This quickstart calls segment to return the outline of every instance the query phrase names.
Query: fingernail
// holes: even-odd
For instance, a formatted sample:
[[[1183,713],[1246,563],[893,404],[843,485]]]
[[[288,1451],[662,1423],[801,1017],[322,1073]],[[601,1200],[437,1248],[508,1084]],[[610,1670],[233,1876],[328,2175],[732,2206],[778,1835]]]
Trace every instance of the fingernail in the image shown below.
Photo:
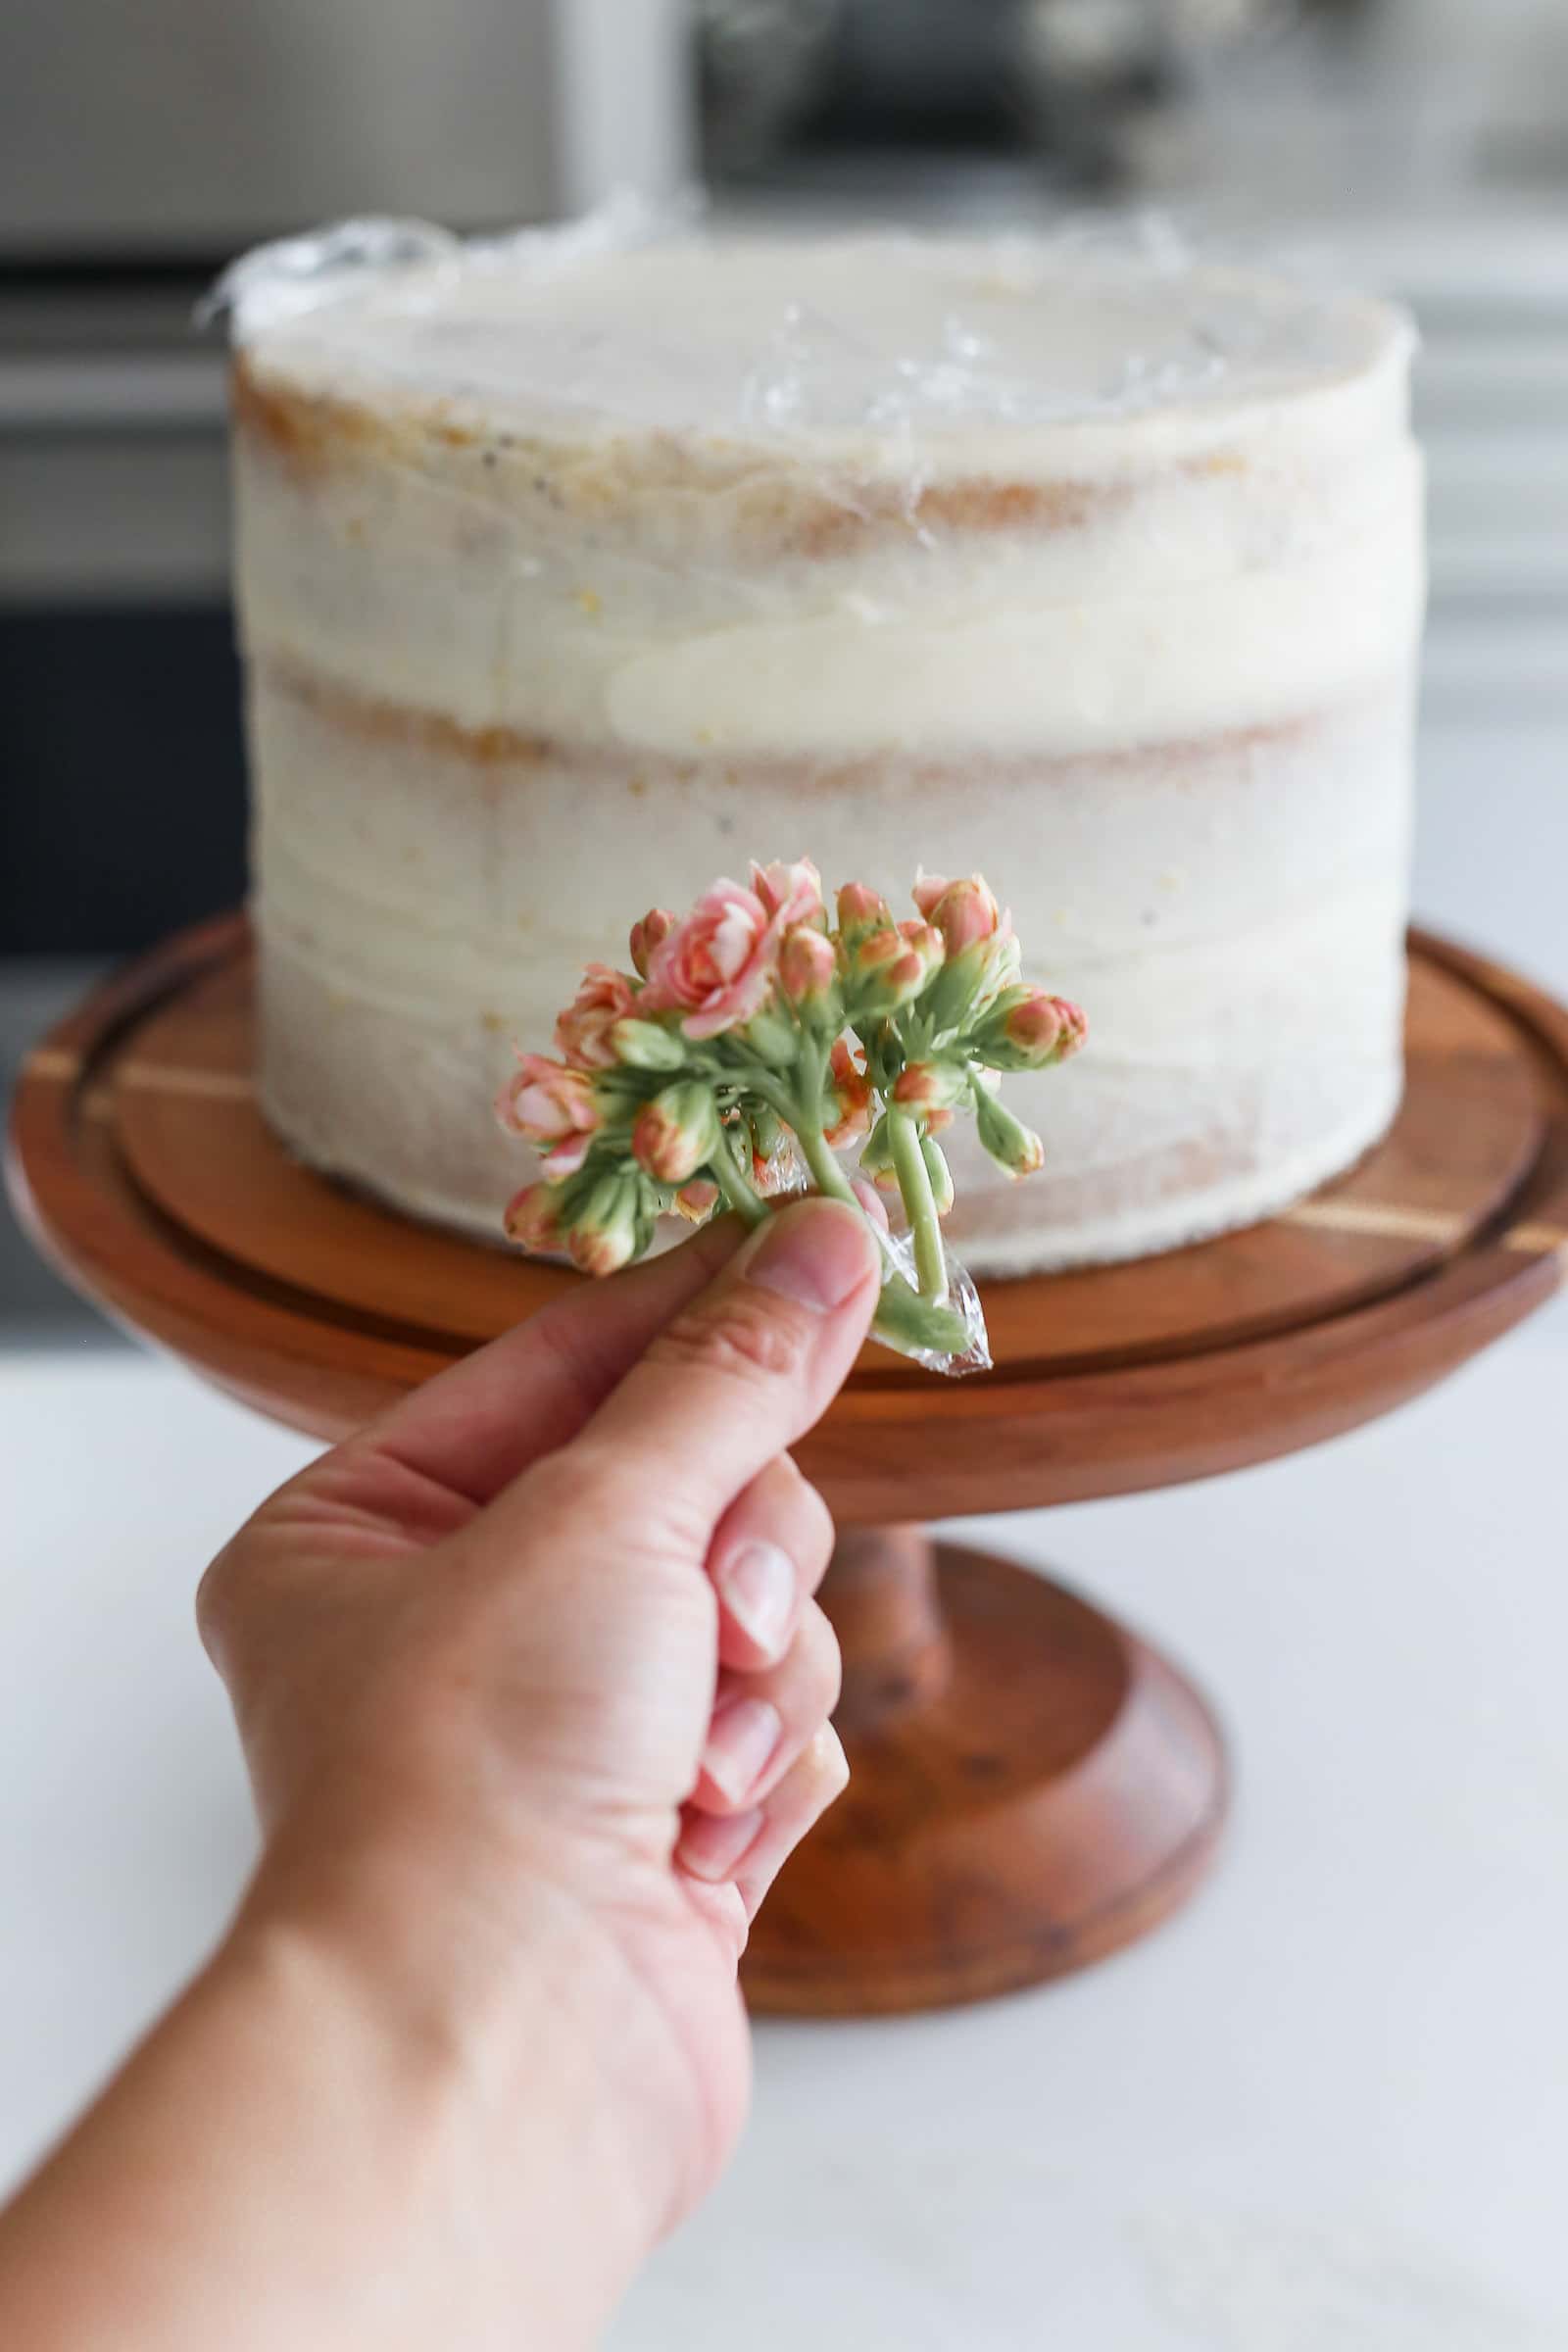
[[[874,1248],[862,1217],[843,1203],[816,1199],[794,1204],[768,1221],[745,1269],[745,1279],[821,1314],[844,1305],[874,1272]]]
[[[694,1816],[682,1834],[677,1849],[680,1862],[693,1875],[707,1881],[718,1882],[728,1878],[760,1832],[764,1816],[760,1806],[737,1816]]]
[[[745,1695],[730,1699],[713,1715],[703,1756],[703,1770],[725,1796],[737,1803],[748,1794],[771,1759],[782,1732],[782,1720],[776,1708],[766,1700]]]
[[[775,1655],[793,1612],[799,1580],[795,1561],[777,1544],[756,1540],[744,1543],[722,1566],[718,1579],[721,1597],[733,1620],[769,1658]]]

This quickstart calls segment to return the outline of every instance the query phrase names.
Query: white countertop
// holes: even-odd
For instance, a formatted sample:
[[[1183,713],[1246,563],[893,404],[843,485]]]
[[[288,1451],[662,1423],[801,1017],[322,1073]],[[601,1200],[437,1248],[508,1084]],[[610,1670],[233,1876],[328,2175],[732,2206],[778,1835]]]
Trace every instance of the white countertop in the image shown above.
[[[970,2011],[891,2024],[762,2029],[753,2130],[719,2195],[654,2266],[613,2335],[614,2352],[1561,2352],[1568,2344],[1568,1722],[1561,1662],[1568,1651],[1568,1301],[1561,1301],[1438,1393],[1383,1424],[1295,1460],[1165,1494],[984,1523],[983,1541],[1059,1568],[1164,1642],[1211,1691],[1236,1740],[1238,1810],[1216,1879],[1179,1920],[1130,1953],[1066,1984]],[[247,1797],[221,1696],[193,1638],[190,1594],[210,1551],[310,1449],[155,1361],[124,1353],[0,1354],[0,1478],[6,1538],[0,1591],[0,2180],[24,2166],[212,1942],[252,1852]],[[1506,952],[1568,994],[1568,813],[1556,729],[1511,739],[1448,729],[1427,758],[1422,911]]]

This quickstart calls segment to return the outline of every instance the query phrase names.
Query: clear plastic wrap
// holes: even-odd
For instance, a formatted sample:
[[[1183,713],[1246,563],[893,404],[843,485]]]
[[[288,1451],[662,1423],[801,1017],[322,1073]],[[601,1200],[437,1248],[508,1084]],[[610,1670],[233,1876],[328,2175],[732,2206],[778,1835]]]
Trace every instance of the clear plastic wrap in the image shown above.
[[[900,1328],[897,1307],[880,1313],[872,1333],[878,1344],[933,1372],[956,1378],[994,1368],[984,1312],[975,1283],[945,1241],[942,1253],[947,1277],[946,1308],[958,1320],[953,1346],[941,1348]],[[808,1167],[793,1136],[786,1129],[758,1176],[758,1191],[765,1198],[778,1200],[801,1198],[811,1188]],[[868,1216],[885,1264],[884,1302],[890,1302],[891,1285],[898,1284],[916,1298],[919,1283],[912,1237],[906,1232],[885,1228],[875,1215]]]
[[[702,200],[695,190],[689,197],[658,208],[627,192],[564,224],[465,238],[422,220],[381,216],[357,217],[256,247],[223,270],[200,309],[203,319],[229,314],[236,339],[243,342],[416,270],[424,273],[418,299],[427,306],[451,291],[467,271],[499,272],[537,279],[556,276],[596,256],[637,248],[690,230],[702,214]]]
[[[808,1188],[808,1171],[794,1137],[786,1130],[781,1133],[758,1175],[758,1191],[765,1197],[782,1199],[794,1197]]]
[[[318,382],[417,391],[433,403],[467,403],[549,429],[635,428],[702,437],[727,451],[809,467],[825,493],[857,506],[871,483],[898,494],[911,517],[950,447],[972,452],[981,435],[1014,455],[1054,428],[1114,423],[1149,413],[1223,411],[1232,395],[1284,390],[1351,359],[1366,324],[1322,289],[1199,253],[1165,220],[1090,220],[1043,234],[935,237],[883,229],[829,239],[741,238],[704,225],[699,199],[656,209],[628,195],[567,223],[464,240],[421,220],[365,217],[266,245],[237,260],[217,283],[207,310],[229,312],[236,341]],[[635,254],[650,265],[635,274],[617,266]]]
[[[987,1327],[978,1292],[971,1277],[945,1244],[943,1253],[948,1275],[947,1304],[962,1326],[962,1340],[950,1349],[941,1349],[896,1333],[885,1320],[873,1330],[879,1344],[932,1371],[954,1378],[993,1369]],[[906,1233],[879,1234],[880,1246],[891,1276],[912,1290],[916,1282],[913,1240]]]
[[[228,314],[239,341],[306,316],[339,299],[344,293],[416,265],[460,261],[465,249],[462,239],[426,221],[386,217],[355,218],[255,248],[226,267],[197,310],[201,324]]]

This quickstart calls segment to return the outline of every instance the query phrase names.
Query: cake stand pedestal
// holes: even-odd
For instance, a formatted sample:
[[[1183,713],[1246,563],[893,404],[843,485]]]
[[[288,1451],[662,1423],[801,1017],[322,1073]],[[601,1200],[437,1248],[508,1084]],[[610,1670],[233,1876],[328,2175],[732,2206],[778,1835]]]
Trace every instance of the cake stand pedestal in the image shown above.
[[[754,2008],[815,2015],[906,2010],[981,1997],[1078,1968],[1140,1936],[1185,1899],[1212,1856],[1226,1806],[1223,1744],[1202,1699],[1169,1663],[1068,1590],[988,1554],[930,1542],[912,1520],[1121,1494],[1237,1468],[1327,1439],[1416,1396],[1542,1304],[1568,1275],[1568,1012],[1509,972],[1430,936],[1413,936],[1405,1101],[1390,1137],[1353,1171],[1273,1222],[1151,1261],[987,1286],[995,1371],[950,1385],[872,1348],[798,1457],[836,1510],[842,1540],[823,1593],[845,1651],[842,1728],[854,1771],[850,1790],[788,1865],[758,1925],[744,1974]],[[295,1427],[335,1439],[461,1354],[527,1316],[578,1278],[418,1226],[303,1169],[260,1121],[252,1088],[251,943],[237,915],[185,934],[128,968],[37,1046],[24,1066],[13,1112],[11,1181],[39,1242],[82,1290],[231,1394]]]

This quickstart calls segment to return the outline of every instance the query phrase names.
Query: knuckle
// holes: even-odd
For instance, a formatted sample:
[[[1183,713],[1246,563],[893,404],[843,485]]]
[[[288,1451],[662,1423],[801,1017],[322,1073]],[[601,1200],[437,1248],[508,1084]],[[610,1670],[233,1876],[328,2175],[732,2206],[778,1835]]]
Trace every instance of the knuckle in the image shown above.
[[[776,1298],[739,1286],[719,1299],[700,1301],[675,1316],[650,1348],[648,1359],[674,1369],[709,1369],[759,1387],[790,1379],[799,1367],[803,1351],[800,1329]]]

